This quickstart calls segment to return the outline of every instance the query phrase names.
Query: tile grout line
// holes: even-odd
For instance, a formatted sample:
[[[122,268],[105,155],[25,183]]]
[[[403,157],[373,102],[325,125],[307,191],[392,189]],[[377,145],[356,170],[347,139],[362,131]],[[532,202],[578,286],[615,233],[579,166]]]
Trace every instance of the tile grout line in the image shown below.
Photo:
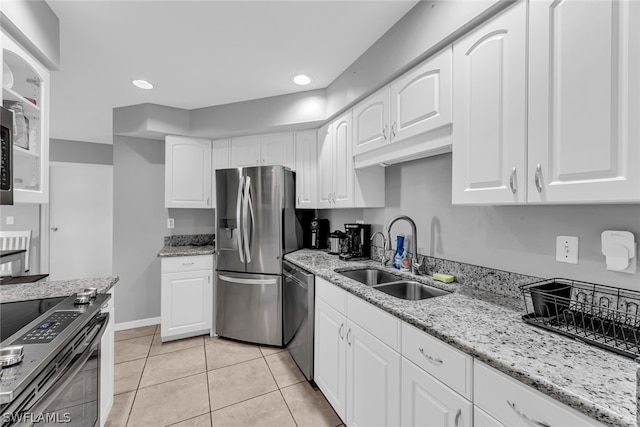
[[[206,340],[204,338],[203,340],[204,351],[205,361],[205,374],[207,385],[207,393],[209,409],[209,413],[210,425],[213,425],[212,414],[211,399],[211,395],[209,379],[208,361],[207,356]]]
[[[137,395],[144,371],[146,367],[147,362],[148,358],[148,355],[153,344],[153,337],[152,340],[147,351],[147,355],[144,360],[145,360],[138,384],[134,392],[133,400],[130,409],[129,407],[129,412],[125,423],[125,427],[127,427],[129,423],[132,411],[136,401]],[[154,336],[155,334],[155,329],[154,331]],[[156,325],[156,329],[157,331],[157,327]]]
[[[296,426],[297,427],[298,427],[298,423],[292,412],[290,407],[282,392],[282,389],[275,378],[275,376],[266,358],[263,353],[263,357],[265,360],[265,362],[272,376],[275,383],[276,383],[277,389],[283,400],[287,409],[290,414],[293,421]]]

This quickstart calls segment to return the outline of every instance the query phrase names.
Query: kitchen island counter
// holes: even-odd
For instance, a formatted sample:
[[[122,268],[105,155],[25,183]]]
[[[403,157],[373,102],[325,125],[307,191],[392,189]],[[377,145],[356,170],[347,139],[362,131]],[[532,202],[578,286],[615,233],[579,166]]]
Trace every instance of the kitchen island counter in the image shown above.
[[[208,255],[215,254],[215,245],[196,246],[188,245],[186,246],[164,246],[158,254],[158,257],[168,257],[191,256]]]
[[[106,293],[119,281],[119,276],[111,276],[109,277],[90,278],[58,281],[42,281],[30,283],[11,285],[4,285],[0,286],[0,303],[58,297],[69,296],[86,288],[97,288],[98,293]]]
[[[636,426],[636,363],[630,359],[524,323],[521,318],[524,313],[523,301],[464,285],[436,282],[425,276],[407,276],[429,285],[452,291],[449,295],[418,301],[403,300],[390,296],[335,272],[336,269],[354,269],[366,267],[380,268],[380,263],[375,261],[351,262],[340,261],[337,257],[318,250],[302,250],[285,255],[285,259],[334,284],[506,374],[596,420],[608,425]],[[408,275],[393,269],[387,269],[397,274]]]

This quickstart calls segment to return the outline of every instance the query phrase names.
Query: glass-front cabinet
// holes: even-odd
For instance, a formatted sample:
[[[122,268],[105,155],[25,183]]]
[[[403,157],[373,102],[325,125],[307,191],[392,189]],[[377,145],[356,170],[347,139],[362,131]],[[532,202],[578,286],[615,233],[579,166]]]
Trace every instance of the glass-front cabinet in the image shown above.
[[[13,110],[14,116],[13,174],[14,178],[14,203],[48,203],[49,165],[49,93],[50,71],[4,32],[1,32],[3,70],[2,81],[2,105],[6,108]]]

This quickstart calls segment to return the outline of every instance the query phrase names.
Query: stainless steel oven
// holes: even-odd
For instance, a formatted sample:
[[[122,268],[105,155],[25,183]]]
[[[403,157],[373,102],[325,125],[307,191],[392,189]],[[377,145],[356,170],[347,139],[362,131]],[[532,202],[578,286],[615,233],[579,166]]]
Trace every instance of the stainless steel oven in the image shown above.
[[[0,181],[0,205],[13,205],[13,137],[13,111],[0,106],[0,154],[1,158]]]
[[[8,356],[12,350],[14,354],[13,363],[22,357],[22,363],[3,368],[0,380],[0,426],[50,426],[63,424],[71,426],[88,427],[98,426],[100,417],[100,342],[109,320],[109,313],[101,313],[100,309],[108,299],[109,295],[98,295],[86,303],[78,304],[75,295],[65,299],[2,342],[1,355]]]

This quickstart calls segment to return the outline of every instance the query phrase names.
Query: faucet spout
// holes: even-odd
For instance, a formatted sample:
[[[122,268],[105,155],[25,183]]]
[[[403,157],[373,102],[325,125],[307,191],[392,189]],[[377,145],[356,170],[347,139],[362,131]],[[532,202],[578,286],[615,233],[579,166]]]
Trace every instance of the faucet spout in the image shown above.
[[[385,231],[387,235],[387,239],[390,247],[391,237],[391,229],[394,224],[399,220],[403,220],[409,223],[411,227],[412,235],[412,241],[411,243],[413,251],[408,251],[414,258],[416,262],[412,259],[411,266],[411,274],[418,274],[418,270],[416,266],[417,258],[418,257],[417,250],[417,230],[415,222],[409,217],[405,215],[399,215],[389,220],[385,227]]]
[[[376,231],[378,232],[373,233],[373,234],[370,239],[370,242],[373,242],[376,235],[380,235],[383,239],[383,253],[381,259],[382,266],[387,264],[389,260],[386,256],[386,252],[388,249],[388,242],[385,236],[382,232]]]

